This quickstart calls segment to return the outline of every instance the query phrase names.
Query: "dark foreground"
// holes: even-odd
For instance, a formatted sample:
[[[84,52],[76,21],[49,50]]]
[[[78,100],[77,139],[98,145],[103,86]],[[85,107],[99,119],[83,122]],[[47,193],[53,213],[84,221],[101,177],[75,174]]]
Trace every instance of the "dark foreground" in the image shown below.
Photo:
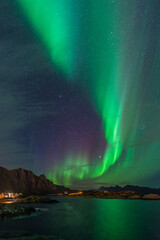
[[[62,240],[64,239],[53,236],[47,236],[35,234],[23,231],[4,231],[0,233],[0,239],[3,240],[7,239],[10,240]]]
[[[25,204],[25,206],[33,207],[41,211],[29,216],[14,218],[9,218],[0,222],[0,232],[9,230],[14,231],[24,231],[28,233],[33,233],[37,235],[48,237],[54,240],[53,236],[55,236],[65,240],[128,240],[160,240],[160,201],[150,201],[115,199],[105,199],[91,198],[85,199],[81,198],[57,197],[59,204],[42,204],[44,203]],[[46,238],[38,238],[42,240]]]
[[[14,204],[10,203],[12,204],[0,204],[0,220],[2,220],[10,217],[27,216],[37,211],[36,210],[34,207],[23,206],[20,206],[16,204],[12,203]]]
[[[31,206],[26,206],[23,204],[33,204],[40,203],[45,204],[58,203],[58,201],[44,196],[29,196],[27,197],[15,199],[1,199],[0,206],[0,220],[1,220],[12,217],[26,216],[31,215],[31,214],[36,212],[37,211],[36,208],[35,208]],[[38,211],[40,211],[39,209]]]

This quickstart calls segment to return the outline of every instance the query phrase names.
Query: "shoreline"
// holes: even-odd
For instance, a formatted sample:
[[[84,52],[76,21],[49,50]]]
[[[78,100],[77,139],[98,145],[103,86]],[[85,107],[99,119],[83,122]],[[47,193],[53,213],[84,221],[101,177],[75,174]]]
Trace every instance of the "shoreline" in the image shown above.
[[[156,194],[139,195],[138,194],[129,196],[116,196],[118,195],[112,196],[114,195],[110,196],[99,196],[98,194],[94,196],[95,195],[78,195],[80,194],[76,195],[76,194],[74,195],[58,195],[56,196],[61,197],[78,198],[83,198],[87,199],[85,198],[100,199],[115,199],[132,200],[140,200],[147,201],[151,200],[158,201],[160,200],[160,196]]]
[[[58,201],[53,199],[51,199],[45,196],[31,196],[33,195],[24,198],[10,199],[1,199],[0,204],[0,220],[1,220],[14,217],[25,216],[31,215],[31,214],[40,211],[35,208],[35,206],[26,206],[23,204],[36,204],[40,203],[43,204],[47,204],[58,203]]]

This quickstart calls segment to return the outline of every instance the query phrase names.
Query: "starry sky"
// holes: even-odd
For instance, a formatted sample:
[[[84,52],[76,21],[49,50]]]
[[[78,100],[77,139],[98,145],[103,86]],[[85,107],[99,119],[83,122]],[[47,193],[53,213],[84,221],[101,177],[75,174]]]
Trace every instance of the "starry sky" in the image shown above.
[[[6,0],[0,2],[0,140],[0,165],[10,169],[21,167],[32,170],[38,175],[43,173],[56,184],[61,184],[73,188],[80,188],[84,189],[117,184],[121,185],[132,184],[159,187],[160,183],[160,82],[160,7],[159,0],[90,0],[86,1],[76,0]]]

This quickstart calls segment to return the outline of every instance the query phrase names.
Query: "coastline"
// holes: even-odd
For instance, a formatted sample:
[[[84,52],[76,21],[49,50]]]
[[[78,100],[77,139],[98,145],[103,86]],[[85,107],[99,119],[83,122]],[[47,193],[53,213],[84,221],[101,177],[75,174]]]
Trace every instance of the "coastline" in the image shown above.
[[[160,200],[160,196],[156,194],[139,195],[137,194],[129,196],[125,196],[111,195],[106,196],[104,193],[104,195],[100,194],[94,195],[83,195],[83,194],[81,195],[77,194],[79,195],[74,194],[76,195],[60,195],[62,196],[58,195],[58,196],[62,197],[77,198],[90,198],[94,199],[92,198],[105,199],[115,199],[132,200],[140,200],[147,201],[152,200],[156,201]]]
[[[33,195],[22,198],[12,199],[1,199],[0,204],[0,220],[1,220],[14,217],[25,216],[31,215],[33,213],[37,212],[37,210],[36,208],[32,206],[26,206],[21,204],[35,204],[39,203],[46,204],[58,203],[59,201],[49,198],[45,196],[31,196]]]

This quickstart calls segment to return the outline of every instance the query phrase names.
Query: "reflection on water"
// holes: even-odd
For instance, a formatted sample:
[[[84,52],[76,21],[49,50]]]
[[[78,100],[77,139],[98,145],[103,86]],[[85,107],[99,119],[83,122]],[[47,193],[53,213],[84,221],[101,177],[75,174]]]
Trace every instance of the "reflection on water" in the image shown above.
[[[160,201],[148,201],[132,200],[110,199],[88,199],[66,198],[59,198],[60,202],[59,204],[48,205],[38,204],[34,205],[38,208],[48,209],[47,211],[43,211],[39,214],[29,218],[15,219],[10,219],[0,223],[0,230],[11,229],[20,229],[46,235],[55,235],[63,238],[67,240],[143,240],[160,240]]]

